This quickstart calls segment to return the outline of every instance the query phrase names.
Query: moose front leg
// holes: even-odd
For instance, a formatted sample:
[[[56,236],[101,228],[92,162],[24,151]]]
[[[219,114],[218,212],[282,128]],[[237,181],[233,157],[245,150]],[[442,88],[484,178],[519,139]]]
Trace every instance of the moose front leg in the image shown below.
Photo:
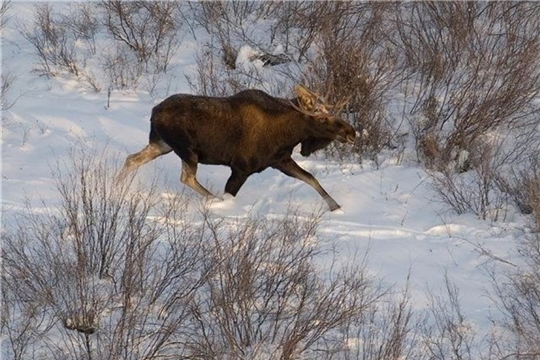
[[[323,198],[327,203],[331,211],[334,211],[340,208],[339,204],[327,193],[313,175],[303,169],[292,159],[288,159],[288,160],[274,167],[282,172],[287,175],[298,179],[306,183],[315,189]]]

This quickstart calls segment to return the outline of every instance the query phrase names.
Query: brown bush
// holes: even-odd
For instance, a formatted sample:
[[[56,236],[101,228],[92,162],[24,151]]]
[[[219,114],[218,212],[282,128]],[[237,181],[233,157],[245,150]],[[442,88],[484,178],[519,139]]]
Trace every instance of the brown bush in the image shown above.
[[[537,60],[540,54],[540,23],[536,14],[539,6],[531,3],[422,2],[398,6],[396,22],[407,67],[415,81],[414,86],[421,85],[414,93],[415,103],[411,113],[425,119],[430,125],[417,134],[422,138],[428,131],[438,138],[440,151],[428,155],[441,157],[430,164],[449,164],[462,149],[471,152],[471,145],[476,143],[488,131],[522,122],[531,111],[538,111],[533,102],[535,91],[540,85],[540,73]]]

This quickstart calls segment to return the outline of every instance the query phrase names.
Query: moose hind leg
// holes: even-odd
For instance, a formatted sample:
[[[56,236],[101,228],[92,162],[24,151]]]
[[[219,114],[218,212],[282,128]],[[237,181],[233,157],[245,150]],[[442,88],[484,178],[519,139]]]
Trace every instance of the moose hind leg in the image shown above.
[[[151,161],[160,156],[168,153],[173,150],[168,145],[163,142],[153,142],[148,144],[145,148],[138,152],[127,157],[123,167],[117,176],[117,181],[121,181],[125,179],[127,175],[141,166]]]
[[[275,167],[277,169],[287,175],[298,179],[306,183],[315,189],[323,198],[329,206],[330,211],[334,211],[340,208],[340,205],[329,195],[315,178],[312,174],[303,169],[293,160],[289,158],[289,160]]]
[[[196,177],[197,169],[197,162],[189,162],[182,160],[181,182],[190,187],[197,192],[202,195],[209,198],[213,198],[216,197],[199,183]]]

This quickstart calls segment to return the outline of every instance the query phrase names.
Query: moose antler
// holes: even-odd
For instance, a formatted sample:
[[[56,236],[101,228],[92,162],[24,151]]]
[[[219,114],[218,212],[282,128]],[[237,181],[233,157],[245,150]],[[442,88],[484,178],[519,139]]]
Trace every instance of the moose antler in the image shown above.
[[[328,104],[328,100],[327,100],[332,92],[332,87],[331,85],[328,87],[326,96],[323,97],[316,93],[299,84],[297,84],[295,88],[297,93],[303,92],[313,99],[317,105],[314,104],[313,109],[307,109],[303,106],[301,100],[299,103],[300,107],[292,102],[291,101],[291,105],[297,110],[309,116],[329,118],[334,116],[334,114],[339,114],[348,103],[351,100],[352,96],[340,100],[337,104],[333,105]],[[328,113],[332,110],[332,114]]]
[[[298,84],[295,86],[300,88],[307,93],[313,97],[318,100],[321,98],[318,94],[310,90],[306,87],[300,84]]]
[[[328,100],[333,92],[334,87],[333,87],[332,83],[330,83],[327,88],[326,96],[322,97],[315,94],[322,103],[324,107],[328,109],[333,111],[333,113],[338,114],[342,111],[345,106],[349,103],[352,98],[352,95],[348,97],[341,99],[338,103],[334,105],[329,105]]]
[[[324,105],[326,106],[330,109],[331,109],[337,114],[341,112],[345,106],[349,103],[352,98],[352,95],[339,101],[337,104],[333,105]]]
[[[330,85],[328,85],[326,94],[325,95],[322,99],[324,104],[328,104],[328,100],[333,91],[333,86],[331,82]]]
[[[295,109],[304,114],[312,117],[325,118],[330,118],[335,116],[329,113],[318,112],[310,111],[305,109],[300,106],[296,105],[293,101],[289,101],[290,105],[294,107]]]

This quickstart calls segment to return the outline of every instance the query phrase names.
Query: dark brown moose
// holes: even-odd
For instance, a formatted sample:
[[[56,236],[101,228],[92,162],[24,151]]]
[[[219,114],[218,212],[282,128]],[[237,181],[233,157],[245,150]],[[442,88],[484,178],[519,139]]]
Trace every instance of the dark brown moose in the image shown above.
[[[197,167],[198,163],[230,166],[232,172],[225,186],[225,192],[235,196],[250,175],[264,170],[269,167],[277,169],[289,176],[302,180],[314,188],[324,199],[332,212],[341,206],[325,191],[313,175],[301,168],[291,157],[293,149],[296,145],[301,144],[301,155],[306,156],[325,147],[334,139],[344,143],[354,143],[356,133],[352,126],[336,116],[347,102],[343,101],[334,106],[328,105],[324,99],[300,85],[295,85],[295,91],[297,98],[290,100],[273,97],[262,91],[256,90],[246,90],[229,97],[211,97],[180,94],[171,96],[153,108],[151,118],[151,125],[148,145],[139,152],[128,156],[118,178],[123,179],[127,174],[153,159],[173,151],[182,159],[181,181],[204,196],[213,197],[211,193],[200,184],[196,178]]]

